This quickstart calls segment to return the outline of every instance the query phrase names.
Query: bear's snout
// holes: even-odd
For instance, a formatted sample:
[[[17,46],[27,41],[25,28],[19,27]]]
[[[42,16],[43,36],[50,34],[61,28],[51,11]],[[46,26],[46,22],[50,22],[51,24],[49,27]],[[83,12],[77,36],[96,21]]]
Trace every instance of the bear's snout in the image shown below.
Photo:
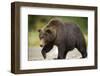
[[[40,47],[44,47],[45,46],[45,42],[44,39],[41,39],[40,42]]]

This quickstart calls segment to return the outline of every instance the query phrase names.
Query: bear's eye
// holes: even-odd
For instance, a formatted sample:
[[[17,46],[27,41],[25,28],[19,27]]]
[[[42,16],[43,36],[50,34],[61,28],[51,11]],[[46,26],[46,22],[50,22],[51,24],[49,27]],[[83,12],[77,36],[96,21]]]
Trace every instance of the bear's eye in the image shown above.
[[[47,33],[51,33],[51,30],[47,29],[49,30],[46,30]]]

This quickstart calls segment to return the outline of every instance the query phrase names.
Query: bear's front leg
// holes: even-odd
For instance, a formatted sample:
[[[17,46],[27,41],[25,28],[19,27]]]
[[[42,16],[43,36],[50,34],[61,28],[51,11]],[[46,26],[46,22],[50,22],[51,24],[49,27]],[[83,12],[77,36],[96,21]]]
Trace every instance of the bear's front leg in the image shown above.
[[[44,59],[46,59],[46,54],[45,50],[42,50],[41,52]]]
[[[53,47],[53,45],[49,44],[47,45],[45,45],[42,50],[41,52],[43,56],[44,59],[46,59],[46,53],[50,51]]]

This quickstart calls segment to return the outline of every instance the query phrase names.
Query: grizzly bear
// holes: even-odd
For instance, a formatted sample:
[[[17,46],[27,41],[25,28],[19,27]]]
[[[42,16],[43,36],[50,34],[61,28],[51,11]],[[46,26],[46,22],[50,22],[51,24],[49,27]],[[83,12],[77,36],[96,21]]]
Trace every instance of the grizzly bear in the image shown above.
[[[87,57],[87,55],[86,44],[85,39],[78,25],[73,23],[63,22],[62,20],[54,18],[55,19],[51,19],[46,26],[41,29],[37,30],[39,31],[39,35],[40,41],[41,41],[40,46],[44,48],[42,50],[41,52],[45,60],[46,56],[46,53],[50,51],[53,47],[55,44],[58,48],[58,55],[57,59],[65,59],[67,54],[69,51],[75,49],[73,48],[77,48],[80,53],[81,53],[82,57],[83,58]]]

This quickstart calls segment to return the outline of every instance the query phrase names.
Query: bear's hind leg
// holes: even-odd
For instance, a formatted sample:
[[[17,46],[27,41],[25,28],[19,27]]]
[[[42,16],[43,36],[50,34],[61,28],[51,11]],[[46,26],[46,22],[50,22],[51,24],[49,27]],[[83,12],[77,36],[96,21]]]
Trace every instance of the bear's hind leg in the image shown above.
[[[82,58],[86,58],[87,57],[87,53],[86,49],[83,48],[82,51],[80,51],[82,55]]]
[[[65,59],[66,57],[66,51],[65,53],[66,49],[65,48],[60,46],[59,48],[58,46],[58,55],[57,59]]]
[[[87,57],[87,53],[86,48],[82,48],[84,47],[80,48],[77,48],[81,54],[82,56],[82,58],[86,58]]]

